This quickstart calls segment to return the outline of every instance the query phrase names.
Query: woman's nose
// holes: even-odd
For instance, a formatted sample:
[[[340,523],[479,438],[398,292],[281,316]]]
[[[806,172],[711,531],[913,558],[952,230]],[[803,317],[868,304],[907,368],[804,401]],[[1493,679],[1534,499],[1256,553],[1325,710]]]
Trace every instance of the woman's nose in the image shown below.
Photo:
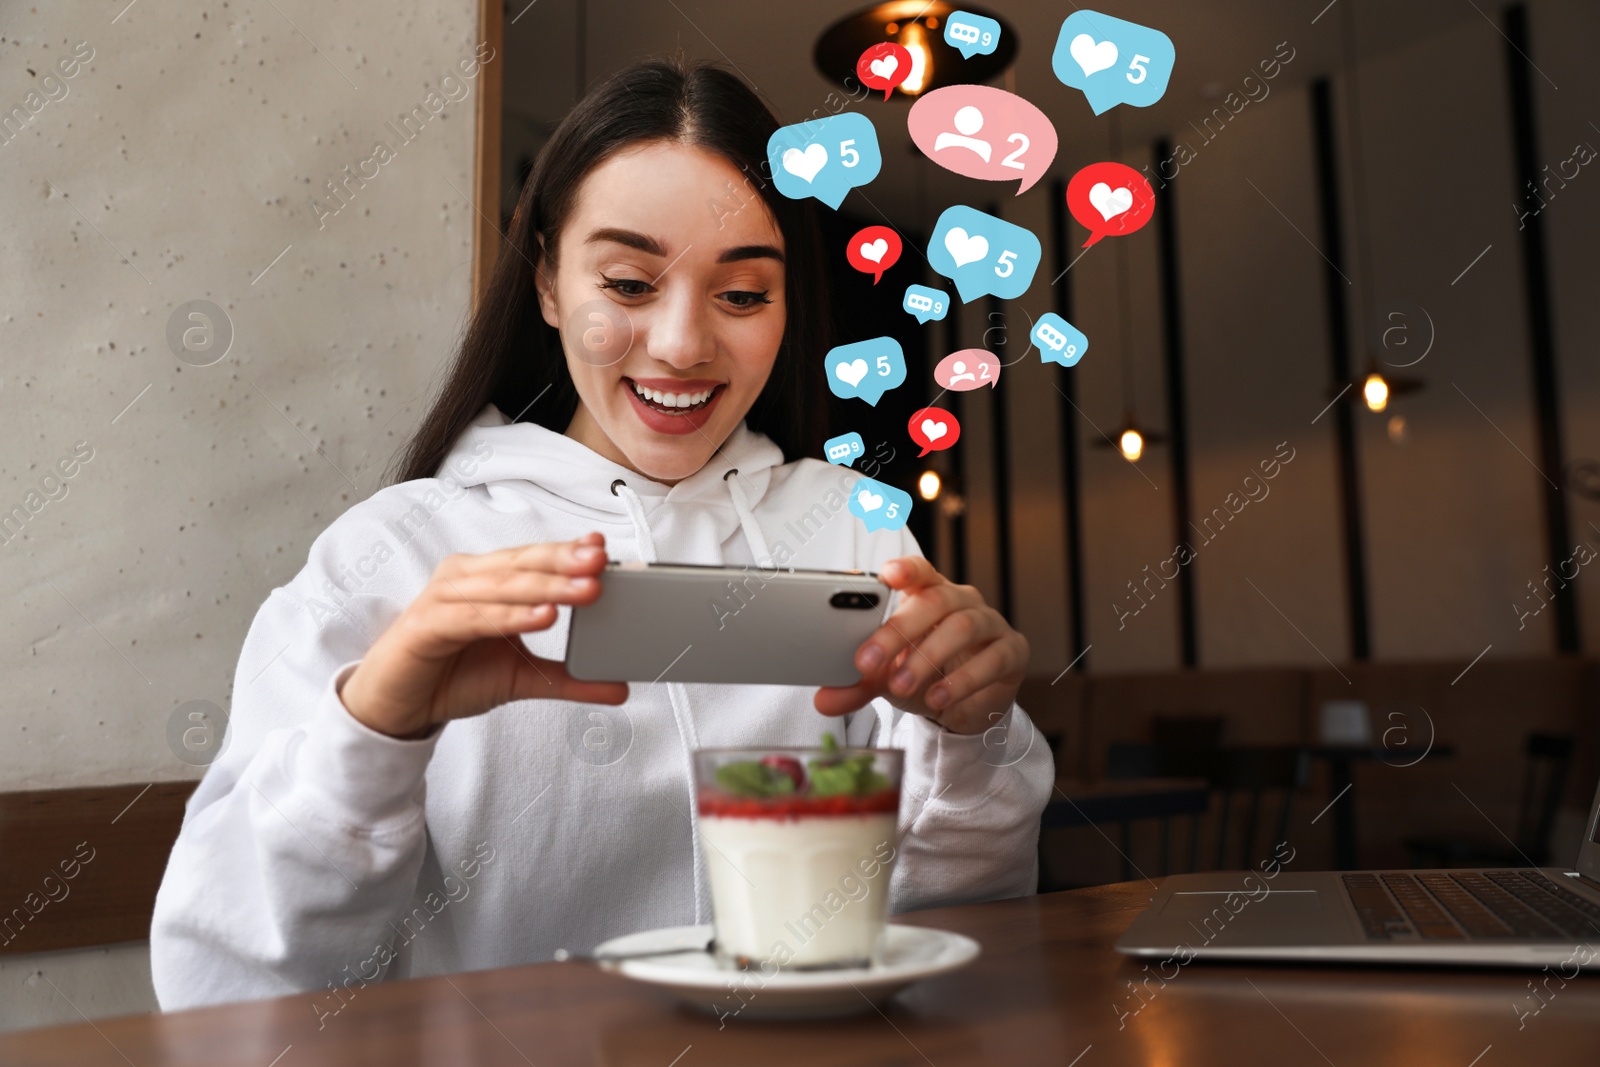
[[[710,361],[714,354],[714,344],[701,302],[688,289],[681,289],[658,301],[647,325],[646,351],[652,358],[681,369]]]

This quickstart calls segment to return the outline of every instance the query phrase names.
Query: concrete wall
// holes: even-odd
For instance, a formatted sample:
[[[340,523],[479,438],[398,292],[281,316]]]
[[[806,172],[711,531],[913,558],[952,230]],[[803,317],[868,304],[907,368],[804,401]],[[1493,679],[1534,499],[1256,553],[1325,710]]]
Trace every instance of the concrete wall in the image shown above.
[[[7,205],[0,237],[0,330],[7,358],[0,370],[0,510],[24,509],[0,542],[0,790],[199,777],[168,748],[167,719],[181,703],[202,698],[227,709],[239,647],[258,605],[302,566],[311,540],[341,511],[372,492],[460,331],[470,302],[473,166],[477,5],[463,0],[408,10],[284,3],[269,5],[0,6],[0,121],[0,201]],[[153,1008],[144,946],[0,959],[0,1028]],[[226,312],[233,343],[220,360],[168,346],[169,316],[187,301],[209,300]],[[83,441],[69,479],[47,477]],[[337,200],[326,184],[355,172]],[[381,140],[393,155],[363,167]],[[394,131],[410,115],[409,138]]]

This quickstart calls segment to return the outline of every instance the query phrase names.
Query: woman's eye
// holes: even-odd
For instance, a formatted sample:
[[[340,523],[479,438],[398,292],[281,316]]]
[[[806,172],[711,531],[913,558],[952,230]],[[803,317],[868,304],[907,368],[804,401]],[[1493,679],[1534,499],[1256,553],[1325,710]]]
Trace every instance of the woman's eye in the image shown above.
[[[765,291],[758,292],[744,291],[730,291],[725,295],[734,306],[744,308],[771,303]]]
[[[625,296],[633,297],[644,295],[652,289],[648,283],[633,279],[615,279],[601,275],[604,279],[599,287],[603,289],[613,289]]]

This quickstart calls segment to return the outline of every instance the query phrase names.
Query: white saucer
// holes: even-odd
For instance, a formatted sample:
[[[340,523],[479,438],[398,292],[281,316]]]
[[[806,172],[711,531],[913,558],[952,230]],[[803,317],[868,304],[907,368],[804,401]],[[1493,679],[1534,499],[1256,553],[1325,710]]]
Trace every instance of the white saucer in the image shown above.
[[[966,936],[927,927],[888,924],[883,962],[872,967],[816,971],[779,970],[768,979],[759,971],[741,972],[723,968],[712,954],[701,949],[712,937],[710,924],[644,931],[608,940],[594,949],[596,955],[652,951],[680,944],[696,946],[678,954],[600,964],[629,978],[661,986],[676,994],[685,1004],[720,1017],[783,1019],[834,1017],[868,1011],[914,981],[960,969],[978,957],[981,945]]]

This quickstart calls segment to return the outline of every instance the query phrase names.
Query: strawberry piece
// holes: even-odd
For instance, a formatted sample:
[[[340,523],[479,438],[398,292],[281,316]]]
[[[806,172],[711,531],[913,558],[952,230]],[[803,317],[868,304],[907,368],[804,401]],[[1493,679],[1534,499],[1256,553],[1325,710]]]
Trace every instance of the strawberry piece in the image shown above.
[[[769,755],[761,759],[761,763],[782,773],[789,777],[793,783],[795,791],[800,792],[805,786],[805,772],[800,762],[792,757],[777,755]]]

